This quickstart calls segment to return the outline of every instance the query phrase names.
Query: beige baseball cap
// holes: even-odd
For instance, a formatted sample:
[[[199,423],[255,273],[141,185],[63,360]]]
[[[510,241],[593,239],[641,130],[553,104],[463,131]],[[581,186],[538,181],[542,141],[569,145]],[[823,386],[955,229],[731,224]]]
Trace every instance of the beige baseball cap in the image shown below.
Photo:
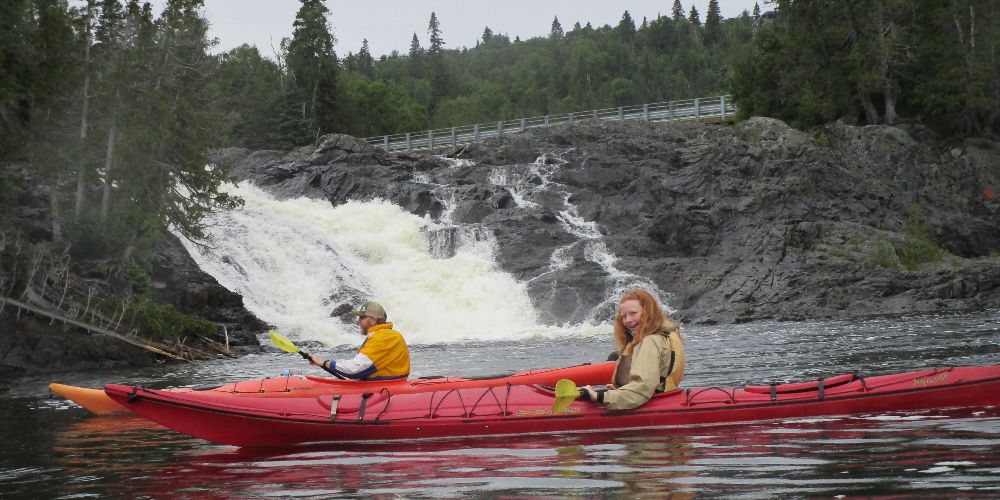
[[[384,308],[379,304],[373,301],[366,301],[359,310],[350,312],[351,315],[360,317],[364,316],[368,316],[383,320],[388,319]]]

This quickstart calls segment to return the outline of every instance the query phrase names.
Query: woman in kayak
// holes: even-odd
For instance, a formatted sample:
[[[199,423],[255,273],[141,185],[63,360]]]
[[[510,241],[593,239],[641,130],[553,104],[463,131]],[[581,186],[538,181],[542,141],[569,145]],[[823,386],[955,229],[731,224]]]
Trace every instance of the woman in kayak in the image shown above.
[[[383,307],[375,302],[367,301],[360,310],[351,312],[352,315],[359,317],[358,323],[361,333],[367,336],[357,355],[350,359],[342,360],[326,360],[310,355],[309,363],[318,366],[335,375],[357,380],[386,380],[407,378],[410,371],[410,361],[408,348],[401,334],[393,329],[393,324],[387,321],[387,316]]]
[[[588,385],[583,388],[588,398],[613,410],[622,410],[635,408],[647,402],[654,393],[672,390],[678,387],[684,375],[685,360],[683,343],[678,325],[667,317],[655,298],[645,290],[637,289],[624,293],[615,320],[614,339],[620,354],[611,385],[604,391],[599,391]]]

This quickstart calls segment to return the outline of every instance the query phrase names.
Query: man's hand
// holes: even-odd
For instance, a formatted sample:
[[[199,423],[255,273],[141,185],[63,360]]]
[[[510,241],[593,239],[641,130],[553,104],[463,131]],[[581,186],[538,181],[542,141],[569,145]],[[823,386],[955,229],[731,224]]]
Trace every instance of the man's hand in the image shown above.
[[[315,356],[310,354],[309,357],[309,362],[311,365],[322,366],[324,363],[326,361]]]

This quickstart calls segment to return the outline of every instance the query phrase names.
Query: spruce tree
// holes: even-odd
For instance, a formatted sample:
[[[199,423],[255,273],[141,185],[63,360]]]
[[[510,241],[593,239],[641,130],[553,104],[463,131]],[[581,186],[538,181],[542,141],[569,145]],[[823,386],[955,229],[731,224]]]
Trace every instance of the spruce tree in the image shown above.
[[[706,45],[711,45],[716,43],[720,40],[721,34],[721,26],[722,20],[720,8],[717,0],[709,0],[704,27],[704,37]]]
[[[410,76],[415,79],[421,79],[424,77],[423,50],[415,32],[412,37],[408,55],[408,67]]]
[[[315,141],[320,135],[336,131],[338,127],[338,67],[338,60],[333,48],[336,42],[326,18],[328,11],[322,0],[300,0],[302,4],[293,23],[293,35],[287,47],[287,63],[293,89],[295,93],[292,100],[297,103],[303,123],[306,127],[302,141]]]
[[[636,30],[635,24],[633,19],[627,10],[623,14],[621,20],[617,26],[617,30],[620,36],[627,40],[631,40],[634,37]]]
[[[553,20],[551,25],[549,37],[553,39],[559,39],[563,38],[564,34],[563,28],[560,23],[557,16]]]
[[[438,102],[446,96],[448,92],[448,82],[449,80],[444,60],[444,41],[442,37],[439,23],[434,12],[432,11],[428,26],[429,44],[427,52],[427,67],[429,74],[431,89],[431,99],[429,105],[429,111],[433,114],[435,108]]]
[[[692,5],[690,11],[688,18],[688,21],[692,24],[700,27],[701,23],[698,11],[694,5]]]
[[[672,11],[672,18],[674,22],[680,22],[686,20],[683,8],[681,4],[680,0],[674,0]]]
[[[367,38],[363,39],[361,48],[356,56],[358,71],[365,76],[369,78],[374,78],[375,75],[374,60],[370,52]]]

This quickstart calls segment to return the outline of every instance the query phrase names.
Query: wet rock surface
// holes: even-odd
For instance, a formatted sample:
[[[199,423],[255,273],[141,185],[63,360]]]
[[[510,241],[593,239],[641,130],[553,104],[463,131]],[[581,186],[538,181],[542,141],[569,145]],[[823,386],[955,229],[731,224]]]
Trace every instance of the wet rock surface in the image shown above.
[[[537,130],[482,144],[421,154],[386,154],[339,137],[325,137],[320,146],[287,153],[232,151],[220,152],[240,178],[251,180],[280,197],[310,196],[335,204],[383,197],[418,215],[486,228],[497,238],[499,267],[524,281],[544,321],[554,323],[609,319],[608,299],[627,286],[656,286],[678,318],[695,323],[726,323],[768,319],[790,320],[1000,307],[1000,204],[991,191],[1000,184],[1000,143],[985,140],[947,141],[918,126],[851,126],[838,123],[804,133],[774,119],[754,118],[731,126],[681,123],[585,122]],[[920,205],[930,239],[948,251],[941,259],[905,269],[898,259],[907,244],[907,218],[914,205]]]

